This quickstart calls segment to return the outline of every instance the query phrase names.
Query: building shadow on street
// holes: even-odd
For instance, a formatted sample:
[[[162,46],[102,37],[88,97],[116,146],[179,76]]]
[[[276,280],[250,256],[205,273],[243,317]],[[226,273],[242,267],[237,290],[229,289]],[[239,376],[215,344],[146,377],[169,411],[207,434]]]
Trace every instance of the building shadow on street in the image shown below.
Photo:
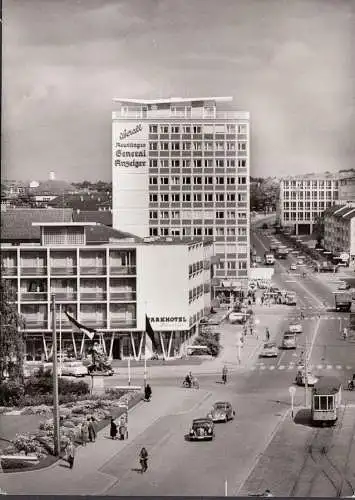
[[[298,425],[302,425],[308,427],[313,427],[312,418],[312,413],[310,409],[300,409],[296,414],[294,418],[294,423]]]

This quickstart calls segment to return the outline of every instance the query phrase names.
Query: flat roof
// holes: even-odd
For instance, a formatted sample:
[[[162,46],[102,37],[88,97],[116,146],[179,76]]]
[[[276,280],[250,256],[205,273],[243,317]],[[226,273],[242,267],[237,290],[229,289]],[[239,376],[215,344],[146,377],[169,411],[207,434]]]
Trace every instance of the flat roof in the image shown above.
[[[32,226],[51,226],[62,227],[60,226],[66,227],[71,226],[69,227],[76,226],[82,227],[89,226],[93,226],[100,225],[96,222],[32,222]]]
[[[191,98],[173,97],[162,99],[142,99],[120,98],[112,98],[113,102],[125,103],[132,104],[151,105],[158,104],[165,104],[182,103],[206,101],[225,102],[229,102],[233,100],[233,97],[197,97]]]
[[[204,239],[196,237],[194,238],[185,237],[181,237],[175,236],[177,237],[149,237],[145,238],[143,242],[144,244],[159,245],[183,245],[206,244],[213,244],[213,238],[204,238]]]

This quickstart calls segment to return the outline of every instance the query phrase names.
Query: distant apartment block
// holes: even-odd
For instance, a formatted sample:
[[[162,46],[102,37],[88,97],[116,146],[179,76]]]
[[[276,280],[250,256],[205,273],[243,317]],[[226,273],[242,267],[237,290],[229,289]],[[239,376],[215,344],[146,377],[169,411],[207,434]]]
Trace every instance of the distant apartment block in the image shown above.
[[[339,179],[339,199],[345,202],[354,202],[355,200],[355,171],[353,174],[348,177],[343,177]]]
[[[249,112],[234,111],[230,105],[231,98],[210,97],[192,99],[178,98],[150,100],[114,99],[117,109],[112,114],[113,228],[128,231],[143,237],[170,237],[214,239],[216,255],[220,259],[216,269],[216,289],[246,290],[249,266],[249,139],[250,135]]]
[[[339,203],[327,209],[324,214],[324,248],[336,256],[342,256],[342,260],[347,261],[352,265],[355,265],[355,203],[351,203],[343,204]]]
[[[279,223],[283,226],[288,226],[292,228],[296,234],[308,234],[313,232],[314,226],[319,218],[327,208],[333,205],[339,199],[339,177],[329,174],[311,174],[300,176],[286,177],[280,180],[280,196],[277,214]]]

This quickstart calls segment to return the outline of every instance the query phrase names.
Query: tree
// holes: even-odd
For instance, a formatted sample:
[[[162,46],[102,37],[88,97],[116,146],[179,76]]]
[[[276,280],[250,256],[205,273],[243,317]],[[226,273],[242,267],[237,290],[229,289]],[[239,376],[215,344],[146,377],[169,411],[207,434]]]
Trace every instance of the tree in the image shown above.
[[[272,179],[255,178],[251,178],[250,189],[250,206],[251,210],[262,211],[269,211],[267,210],[275,211],[276,209],[279,197],[279,183]]]
[[[1,279],[0,282],[0,360],[0,385],[7,376],[11,381],[22,382],[23,378],[24,344],[24,335],[22,330],[24,327],[24,322],[21,316],[18,314],[15,299],[15,294],[5,279]]]

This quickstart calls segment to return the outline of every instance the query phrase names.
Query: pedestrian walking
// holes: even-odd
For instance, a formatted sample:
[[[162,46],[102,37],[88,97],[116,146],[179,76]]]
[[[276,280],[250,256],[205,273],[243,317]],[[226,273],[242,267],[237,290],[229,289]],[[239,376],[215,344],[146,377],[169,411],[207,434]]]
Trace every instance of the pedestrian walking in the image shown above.
[[[110,436],[112,439],[116,439],[117,435],[117,426],[115,422],[114,421],[113,417],[111,417],[110,428]]]
[[[89,438],[90,442],[95,442],[96,438],[96,428],[93,417],[89,418],[88,419],[88,430]]]
[[[152,390],[149,384],[147,384],[145,388],[145,399],[146,401],[150,401],[152,394]]]
[[[270,332],[268,327],[266,327],[266,341],[268,342],[270,339]]]
[[[75,456],[75,446],[73,440],[70,440],[66,448],[66,457],[69,464],[69,468],[72,469],[73,469],[74,462]]]
[[[225,385],[227,381],[227,377],[228,371],[226,365],[225,364],[222,370],[222,380]]]
[[[253,327],[251,324],[250,329],[250,335],[253,336]]]
[[[85,447],[89,439],[89,431],[87,422],[83,422],[81,426],[81,431],[80,429],[82,444]]]
[[[262,295],[260,301],[261,299],[261,305],[265,304],[264,303],[264,295]]]

